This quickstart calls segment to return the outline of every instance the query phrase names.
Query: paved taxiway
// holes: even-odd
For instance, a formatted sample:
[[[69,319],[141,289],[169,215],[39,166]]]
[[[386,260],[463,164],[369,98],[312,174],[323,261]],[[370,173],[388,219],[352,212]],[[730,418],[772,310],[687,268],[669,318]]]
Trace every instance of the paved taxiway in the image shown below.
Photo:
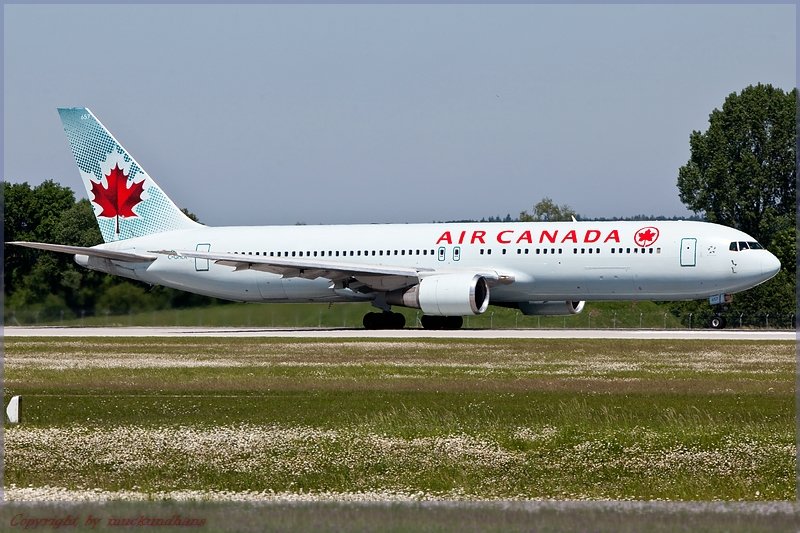
[[[390,330],[374,330],[335,328],[330,329],[262,328],[187,327],[5,327],[2,334],[6,337],[209,337],[322,338],[425,338],[494,339],[498,338],[531,339],[693,339],[720,340],[796,340],[795,330],[770,331],[766,330],[635,330],[611,329],[596,330],[584,329],[507,329],[489,330],[485,329],[445,331],[433,331],[418,329]]]

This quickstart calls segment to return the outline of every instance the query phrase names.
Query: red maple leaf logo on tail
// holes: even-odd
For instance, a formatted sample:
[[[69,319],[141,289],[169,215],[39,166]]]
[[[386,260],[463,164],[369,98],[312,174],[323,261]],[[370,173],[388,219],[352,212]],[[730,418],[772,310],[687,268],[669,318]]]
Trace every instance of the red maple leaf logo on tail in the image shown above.
[[[116,233],[119,234],[119,217],[137,217],[132,208],[142,201],[143,181],[131,184],[130,188],[127,187],[128,175],[127,176],[117,163],[106,177],[108,187],[104,188],[101,183],[91,181],[92,187],[91,191],[94,196],[93,202],[102,208],[98,216],[109,217],[116,217]]]

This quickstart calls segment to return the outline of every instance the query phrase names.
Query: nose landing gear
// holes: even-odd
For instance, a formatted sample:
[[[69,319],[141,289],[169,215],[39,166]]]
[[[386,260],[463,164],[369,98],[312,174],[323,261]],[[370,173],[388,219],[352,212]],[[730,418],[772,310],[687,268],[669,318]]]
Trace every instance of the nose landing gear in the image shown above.
[[[714,315],[709,322],[710,327],[714,329],[722,329],[726,327],[726,320],[723,316],[719,315]]]

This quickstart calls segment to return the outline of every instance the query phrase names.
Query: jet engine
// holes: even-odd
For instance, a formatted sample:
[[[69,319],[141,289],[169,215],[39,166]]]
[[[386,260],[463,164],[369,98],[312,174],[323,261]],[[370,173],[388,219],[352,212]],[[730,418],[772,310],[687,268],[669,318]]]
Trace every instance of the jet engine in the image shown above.
[[[561,316],[578,314],[584,309],[585,301],[534,301],[532,302],[519,302],[518,307],[524,315],[538,315]]]
[[[487,282],[482,276],[472,273],[442,274],[425,277],[416,285],[403,291],[397,291],[387,294],[386,300],[389,304],[421,309],[426,315],[439,316],[453,316],[476,315],[484,313],[489,305],[489,288]]]

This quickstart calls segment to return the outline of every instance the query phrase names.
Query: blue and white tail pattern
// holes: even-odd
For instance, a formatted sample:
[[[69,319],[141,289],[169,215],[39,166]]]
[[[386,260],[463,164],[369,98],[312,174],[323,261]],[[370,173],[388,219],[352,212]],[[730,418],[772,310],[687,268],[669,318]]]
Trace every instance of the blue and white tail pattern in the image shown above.
[[[195,228],[199,225],[184,214],[87,108],[58,108],[59,114],[97,220],[104,242],[110,242],[174,230]]]

